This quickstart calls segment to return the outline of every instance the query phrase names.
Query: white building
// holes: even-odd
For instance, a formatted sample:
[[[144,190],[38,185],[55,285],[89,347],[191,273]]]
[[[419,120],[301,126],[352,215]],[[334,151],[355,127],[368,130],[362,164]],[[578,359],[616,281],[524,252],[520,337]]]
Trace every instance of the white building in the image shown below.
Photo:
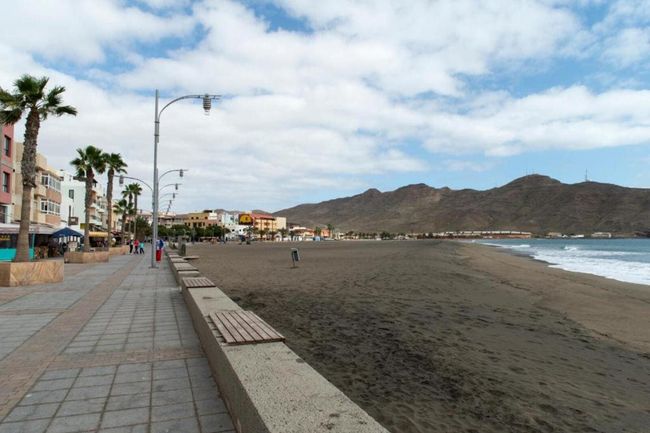
[[[61,222],[62,226],[69,226],[72,230],[83,231],[85,224],[85,182],[80,181],[75,179],[73,174],[61,170],[59,174],[63,177],[61,184],[61,194],[62,198],[61,207]],[[92,193],[92,201],[90,219],[91,231],[105,231],[107,227],[107,200],[103,185],[99,182],[95,182]]]

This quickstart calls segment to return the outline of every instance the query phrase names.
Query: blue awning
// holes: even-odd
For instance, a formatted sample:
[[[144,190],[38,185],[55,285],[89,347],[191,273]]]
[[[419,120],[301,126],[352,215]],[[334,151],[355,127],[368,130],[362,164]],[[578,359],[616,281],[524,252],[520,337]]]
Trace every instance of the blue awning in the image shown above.
[[[83,237],[83,234],[80,233],[69,228],[70,227],[66,227],[62,229],[55,232],[51,235],[53,238],[72,237]]]

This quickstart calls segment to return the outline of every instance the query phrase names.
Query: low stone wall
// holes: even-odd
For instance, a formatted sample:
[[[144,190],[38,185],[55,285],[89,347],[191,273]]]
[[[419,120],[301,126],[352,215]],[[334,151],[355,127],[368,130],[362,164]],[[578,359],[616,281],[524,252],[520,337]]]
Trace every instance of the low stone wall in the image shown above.
[[[52,283],[60,282],[64,280],[64,260],[49,260],[25,262],[0,262],[0,286],[8,287],[30,285]]]
[[[283,342],[239,345],[226,345],[207,316],[210,312],[240,310],[239,306],[216,287],[188,288],[182,285],[183,295],[220,390],[222,396],[227,405],[237,431],[241,433],[319,433],[387,433],[389,432],[298,356]]]
[[[109,251],[81,252],[75,251],[73,252],[66,252],[64,255],[64,259],[66,263],[90,263],[109,262]]]
[[[121,246],[111,247],[109,250],[109,254],[110,256],[117,255],[124,255],[128,253],[128,251],[129,247],[125,245],[119,245]]]

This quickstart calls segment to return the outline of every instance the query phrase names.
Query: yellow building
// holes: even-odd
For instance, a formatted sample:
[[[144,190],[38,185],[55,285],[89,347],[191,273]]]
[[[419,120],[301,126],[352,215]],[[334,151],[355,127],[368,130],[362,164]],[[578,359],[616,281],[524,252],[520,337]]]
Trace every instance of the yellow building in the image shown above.
[[[57,170],[49,166],[45,157],[41,154],[37,152],[36,163],[36,182],[37,186],[33,189],[33,199],[31,209],[31,222],[34,224],[40,224],[55,228],[59,227],[61,219],[61,181],[62,179]],[[22,199],[23,185],[20,164],[16,164],[16,169],[14,187],[14,211],[13,220],[18,223],[21,218]],[[24,148],[23,144],[17,142],[15,145],[15,161],[22,161]]]
[[[190,213],[186,214],[183,220],[183,224],[190,228],[204,228],[211,227],[215,225],[221,225],[219,215],[218,213],[207,210],[207,211]]]

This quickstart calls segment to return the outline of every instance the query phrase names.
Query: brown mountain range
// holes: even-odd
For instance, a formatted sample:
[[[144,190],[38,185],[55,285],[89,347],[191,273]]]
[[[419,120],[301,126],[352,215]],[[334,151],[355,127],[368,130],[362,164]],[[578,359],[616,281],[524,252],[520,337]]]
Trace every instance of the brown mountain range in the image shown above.
[[[409,185],[392,191],[382,193],[376,189],[370,189],[359,195],[326,201],[316,204],[304,204],[274,213],[286,217],[291,222],[309,226],[332,224],[341,231],[380,232],[434,232],[464,230],[516,230],[544,233],[555,231],[565,233],[588,233],[599,231],[621,233],[650,232],[650,189],[630,188],[609,184],[590,182],[566,184],[546,176],[530,175],[515,180],[503,186],[483,191],[469,189],[453,190],[446,187],[438,189],[424,184]]]

